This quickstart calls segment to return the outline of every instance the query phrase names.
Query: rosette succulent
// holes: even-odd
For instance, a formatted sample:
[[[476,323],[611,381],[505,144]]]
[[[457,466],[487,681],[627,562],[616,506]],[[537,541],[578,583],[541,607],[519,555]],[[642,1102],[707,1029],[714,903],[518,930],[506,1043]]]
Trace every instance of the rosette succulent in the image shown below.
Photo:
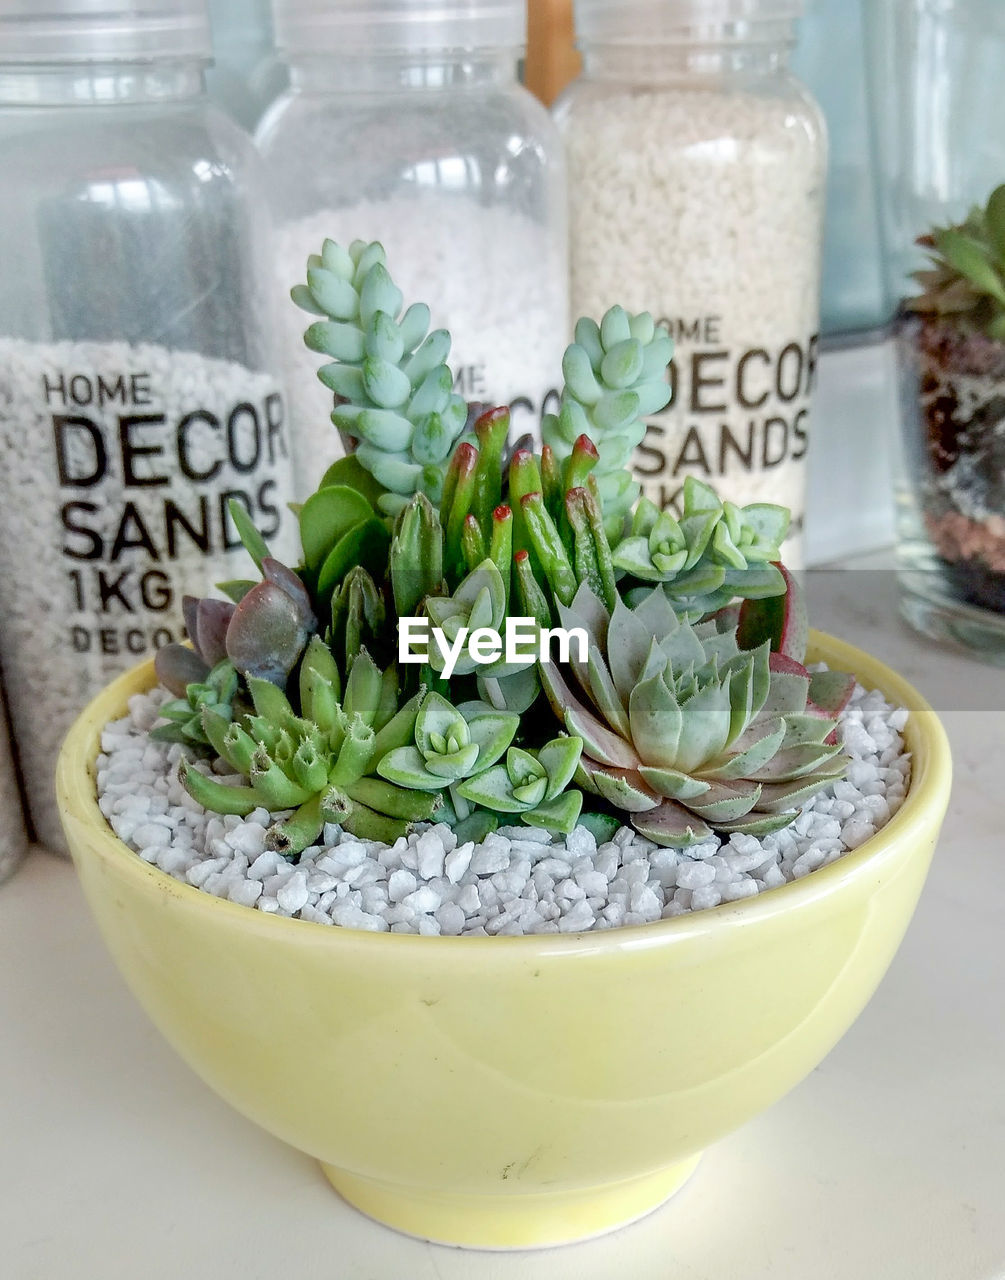
[[[161,705],[159,714],[167,723],[156,727],[150,731],[151,738],[160,741],[170,741],[202,747],[211,746],[203,728],[202,713],[205,708],[228,722],[233,718],[233,703],[238,691],[239,680],[238,673],[229,659],[223,658],[204,677],[181,682],[178,697]],[[168,687],[169,675],[160,680]],[[198,658],[191,650],[182,650],[193,657]]]
[[[412,739],[423,696],[421,692],[399,709],[394,669],[381,673],[363,649],[357,656],[342,696],[338,671],[328,647],[315,636],[302,663],[299,677],[301,714],[297,715],[284,692],[268,681],[252,677],[247,681],[254,711],[231,723],[208,707],[201,712],[204,733],[220,757],[246,782],[233,783],[214,778],[183,762],[179,775],[188,792],[209,811],[246,816],[261,806],[271,813],[292,809],[294,814],[273,824],[268,833],[268,846],[292,858],[317,839],[325,822],[334,822],[360,837],[392,842],[416,821],[431,818],[438,804],[438,797],[400,788],[373,774],[385,755]]]
[[[962,223],[935,229],[919,238],[918,243],[929,252],[930,265],[913,276],[921,287],[921,293],[905,302],[910,311],[942,318],[965,330],[984,333],[994,339],[1005,342],[1005,184],[993,190],[984,208],[975,206]]]
[[[445,363],[451,347],[447,330],[429,331],[430,313],[425,303],[414,303],[402,312],[403,296],[386,269],[384,248],[378,243],[353,242],[347,249],[328,238],[319,254],[308,259],[307,282],[294,287],[291,297],[301,308],[322,317],[304,333],[307,346],[332,358],[318,372],[318,377],[336,395],[333,423],[356,443],[356,458],[386,491],[378,500],[382,513],[395,515],[416,491],[439,500],[451,451],[467,423],[466,400],[453,392],[453,376]]]
[[[551,740],[536,751],[510,746],[503,762],[495,765],[456,786],[457,794],[466,801],[498,815],[517,816],[524,823],[568,834],[575,827],[582,809],[583,794],[576,789],[567,790],[576,772],[582,750],[582,741],[577,737],[562,736]]]
[[[485,769],[496,761],[509,746],[519,726],[519,716],[497,710],[479,701],[468,701],[456,707],[434,691],[425,696],[415,722],[414,742],[399,747],[384,756],[377,767],[381,776],[402,786],[427,791],[441,790]]]
[[[569,732],[583,740],[583,753],[577,773],[579,784],[629,815],[632,826],[661,845],[680,846],[702,841],[714,831],[764,834],[789,824],[801,803],[824,785],[842,776],[846,762],[832,736],[837,723],[807,709],[811,675],[792,657],[773,662],[767,640],[752,651],[738,649],[735,628],[720,631],[714,619],[694,626],[680,619],[658,587],[632,611],[619,600],[611,614],[585,585],[569,608],[560,609],[564,625],[582,627],[590,637],[588,660],[571,662],[587,703],[578,699],[555,663],[542,663],[540,678],[554,710]]]
[[[439,628],[448,642],[453,646],[464,629],[469,635],[454,660],[452,674],[463,675],[476,673],[480,665],[470,646],[470,634],[483,628],[498,632],[504,627],[506,616],[506,592],[502,576],[492,560],[485,560],[467,575],[451,596],[431,596],[425,600],[425,611],[434,626]],[[436,644],[429,645],[429,664],[437,673],[445,670],[446,658]]]
[[[447,657],[434,635],[430,635],[427,650],[431,679],[475,676],[479,695],[498,709],[520,713],[528,709],[539,695],[540,688],[535,669],[536,655],[528,642],[524,656],[508,662],[504,651],[494,661],[486,661],[476,649],[481,635],[502,636],[509,616],[506,581],[493,559],[486,559],[469,573],[450,596],[429,596],[424,603],[424,610],[433,627],[439,630],[450,652]],[[505,508],[505,517],[497,523],[509,526],[509,508]]]
[[[508,748],[519,726],[519,717],[476,700],[465,702],[456,707],[435,691],[425,696],[415,721],[414,740],[385,754],[376,767],[380,776],[399,786],[424,792],[445,791],[449,793],[455,823],[470,817],[472,807],[464,798],[459,785],[493,765]]]
[[[248,590],[236,605],[226,632],[226,650],[235,667],[245,676],[268,680],[282,687],[302,654],[310,636],[318,627],[304,583],[294,571],[270,557],[265,557],[261,566],[265,578]]]
[[[757,503],[740,508],[728,501],[722,502],[712,488],[693,477],[686,478],[683,488],[683,513],[679,522],[669,510],[661,511],[645,497],[638,502],[632,521],[631,534],[620,542],[612,554],[615,568],[647,584],[661,583],[668,600],[693,620],[718,609],[738,597],[754,598],[784,594],[786,584],[776,564],[789,524],[789,510],[773,504]]]
[[[215,666],[226,658],[242,676],[268,680],[284,687],[317,624],[307,592],[298,574],[265,553],[259,564],[264,576],[261,582],[224,583],[238,598],[237,603],[209,598],[183,597],[183,613],[192,648],[178,644],[165,645],[155,655],[155,669],[162,684],[181,697],[187,697],[187,687],[191,682],[204,683]]]

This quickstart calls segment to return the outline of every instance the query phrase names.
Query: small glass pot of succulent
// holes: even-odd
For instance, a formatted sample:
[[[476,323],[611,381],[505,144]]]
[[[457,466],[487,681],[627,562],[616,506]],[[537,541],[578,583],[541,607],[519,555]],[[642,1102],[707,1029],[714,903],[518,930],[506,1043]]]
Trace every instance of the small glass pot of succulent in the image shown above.
[[[854,686],[850,676],[805,667],[806,615],[798,585],[778,560],[790,514],[771,503],[737,507],[694,478],[685,483],[680,511],[661,511],[643,497],[628,467],[649,415],[666,404],[672,340],[650,316],[614,307],[598,320],[581,319],[563,363],[565,381],[557,412],[544,420],[540,453],[529,439],[511,439],[508,410],[471,408],[453,391],[448,333],[431,329],[428,306],[405,304],[379,244],[325,242],[292,299],[314,316],[304,339],[329,359],[317,375],[333,393],[332,420],[348,448],[297,510],[303,555],[295,567],[279,563],[239,505],[231,513],[259,576],[220,585],[224,597],[186,600],[189,643],[160,651],[155,671],[171,694],[154,735],[186,745],[180,781],[205,809],[238,816],[268,810],[270,847],[295,861],[333,825],[365,839],[392,842],[422,823],[448,822],[459,840],[482,840],[497,827],[526,825],[564,836],[581,824],[605,839],[627,825],[661,846],[685,847],[716,833],[768,834],[795,820],[802,802],[845,772],[836,719]],[[509,644],[516,623],[524,644]]]
[[[1005,653],[1001,642],[1005,637],[1005,187],[1001,185],[960,223],[929,228],[917,241],[928,257],[927,266],[914,274],[919,291],[905,300],[899,334],[902,411],[910,490],[904,495],[901,554],[907,615],[924,629],[966,640],[968,635],[991,656]],[[950,625],[955,614],[963,625]],[[940,603],[947,616],[939,621]]]

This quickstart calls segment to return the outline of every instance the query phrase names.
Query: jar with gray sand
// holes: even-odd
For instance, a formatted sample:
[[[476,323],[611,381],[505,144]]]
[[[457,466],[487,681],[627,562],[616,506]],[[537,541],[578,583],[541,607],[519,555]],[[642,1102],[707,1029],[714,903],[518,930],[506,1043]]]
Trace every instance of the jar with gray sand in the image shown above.
[[[8,195],[0,219],[5,261],[5,303],[0,329],[0,651],[33,826],[45,845],[62,848],[52,780],[58,746],[76,712],[116,674],[183,633],[182,595],[203,593],[214,581],[246,577],[252,567],[228,515],[230,499],[244,503],[279,557],[296,555],[285,403],[276,368],[270,292],[259,284],[269,247],[255,153],[248,139],[205,99],[203,73],[210,46],[204,0],[110,0],[98,10],[71,0],[52,0],[40,9],[28,0],[13,0],[0,15],[0,156]]]

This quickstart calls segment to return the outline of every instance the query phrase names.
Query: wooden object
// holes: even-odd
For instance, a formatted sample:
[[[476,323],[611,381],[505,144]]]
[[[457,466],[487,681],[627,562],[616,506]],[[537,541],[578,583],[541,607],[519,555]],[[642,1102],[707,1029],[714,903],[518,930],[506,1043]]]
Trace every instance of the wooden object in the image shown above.
[[[578,73],[581,65],[580,55],[574,46],[573,0],[528,0],[528,45],[525,66],[525,85],[549,108],[559,94]]]

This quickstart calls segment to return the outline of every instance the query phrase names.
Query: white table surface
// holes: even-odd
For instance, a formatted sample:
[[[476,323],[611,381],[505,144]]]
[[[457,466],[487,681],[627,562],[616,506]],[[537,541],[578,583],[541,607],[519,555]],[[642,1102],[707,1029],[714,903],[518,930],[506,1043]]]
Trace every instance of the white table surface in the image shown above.
[[[916,917],[886,979],[865,1012],[820,1067],[779,1104],[707,1152],[694,1178],[672,1202],[639,1223],[591,1243],[538,1253],[496,1254],[451,1250],[402,1237],[364,1218],[339,1200],[312,1161],[265,1134],[228,1108],[176,1058],[129,995],[98,938],[69,865],[38,850],[0,891],[0,1274],[5,1280],[316,1280],[732,1280],[1005,1280],[1005,674],[917,639],[895,620],[892,581],[885,573],[859,573],[815,582],[817,621],[899,667],[941,710],[955,750],[956,784],[943,838]]]

